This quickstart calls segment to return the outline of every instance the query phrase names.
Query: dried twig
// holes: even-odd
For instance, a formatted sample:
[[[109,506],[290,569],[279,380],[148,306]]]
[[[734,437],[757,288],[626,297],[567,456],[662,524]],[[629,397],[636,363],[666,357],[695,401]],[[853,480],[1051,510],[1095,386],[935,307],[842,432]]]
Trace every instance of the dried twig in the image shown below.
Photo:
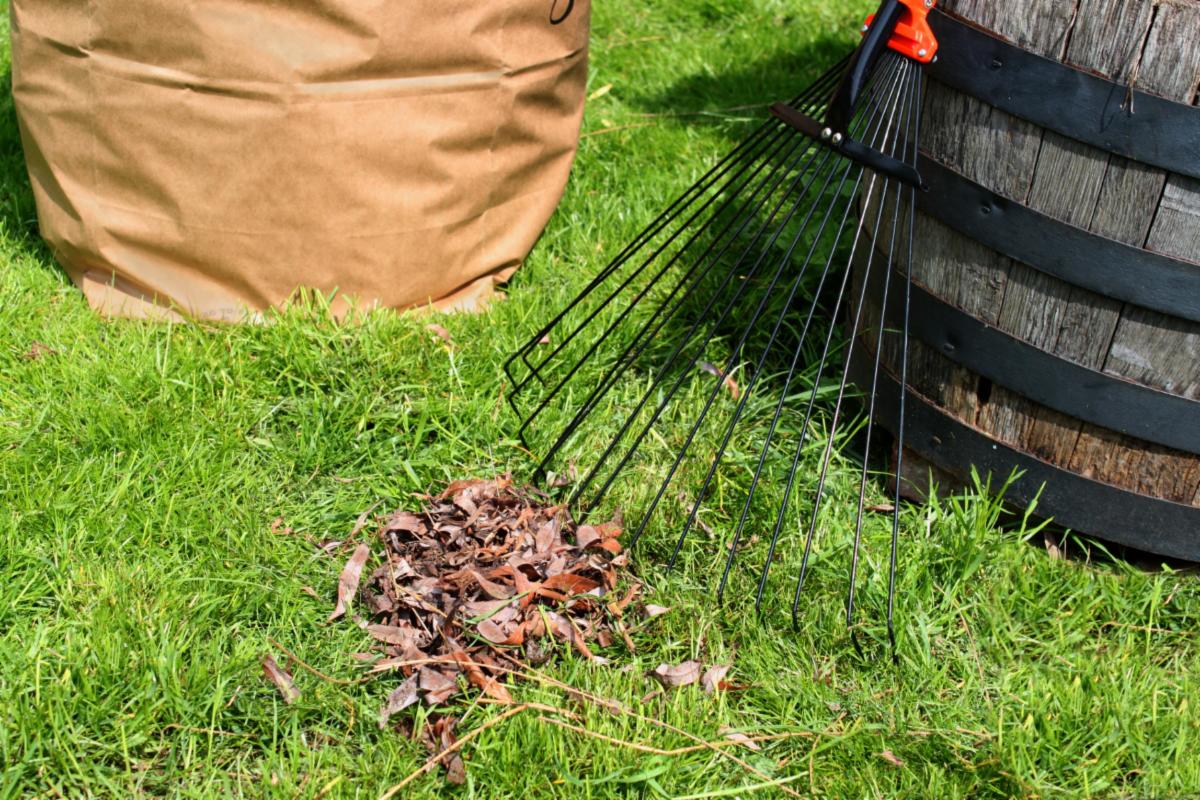
[[[297,655],[277,641],[270,637],[267,637],[268,642],[281,651],[298,666],[317,677],[327,682],[339,685],[349,686],[361,684],[371,680],[368,677],[352,680],[339,679],[326,675],[302,660]]]
[[[492,727],[517,714],[529,709],[528,704],[521,704],[512,707],[481,725],[460,738],[456,742],[429,759],[420,767],[380,796],[379,800],[389,800],[415,779],[431,770],[445,758],[461,749],[467,743]]]
[[[685,730],[664,721],[642,715],[618,702],[586,692],[538,672],[521,669],[511,669],[492,664],[484,664],[444,658],[398,660],[387,662],[385,669],[390,669],[434,663],[472,665],[516,676],[541,684],[555,687],[621,715],[627,716],[670,731],[693,741],[703,749],[707,749],[732,761],[747,771],[769,781],[771,777],[739,757],[725,750],[723,745],[719,746]],[[780,786],[781,790],[790,795],[799,798],[804,796],[785,786]]]
[[[667,749],[631,742],[606,735],[550,717],[538,716],[539,721],[555,725],[607,743],[649,754],[672,757],[709,749],[742,746],[753,743],[793,738],[807,738],[819,736],[809,731],[799,731],[750,737],[738,740],[724,739],[699,744]]]

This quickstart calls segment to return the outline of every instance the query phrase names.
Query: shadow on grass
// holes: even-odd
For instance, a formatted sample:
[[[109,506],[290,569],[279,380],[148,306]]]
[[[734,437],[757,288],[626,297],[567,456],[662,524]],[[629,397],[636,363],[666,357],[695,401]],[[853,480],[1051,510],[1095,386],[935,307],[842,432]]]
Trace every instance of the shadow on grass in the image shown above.
[[[0,197],[0,226],[10,234],[20,250],[36,255],[48,264],[54,262],[39,235],[35,203],[29,177],[25,166],[24,153],[20,136],[12,90],[12,72],[7,70],[0,82]]]
[[[703,112],[760,107],[764,110],[773,102],[791,99],[851,51],[842,37],[827,36],[806,42],[794,51],[748,62],[738,69],[717,74],[694,74],[681,79],[660,93],[639,95],[634,93],[629,99],[649,113],[664,114],[679,114],[698,121],[712,120]]]

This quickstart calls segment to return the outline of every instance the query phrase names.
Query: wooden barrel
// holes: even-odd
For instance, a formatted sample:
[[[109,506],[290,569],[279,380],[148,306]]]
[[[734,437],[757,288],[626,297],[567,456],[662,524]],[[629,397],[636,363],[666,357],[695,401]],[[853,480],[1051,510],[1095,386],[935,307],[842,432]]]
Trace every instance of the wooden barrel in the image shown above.
[[[941,43],[938,62],[929,68],[921,137],[928,191],[919,194],[912,272],[906,423],[907,481],[927,487],[929,466],[964,481],[973,466],[1000,479],[1021,470],[1008,495],[1019,504],[1038,497],[1037,513],[1078,531],[1162,555],[1200,561],[1200,109],[1195,108],[1200,77],[1200,3],[1195,0],[944,0],[930,18]],[[882,358],[898,396],[899,337],[889,337]],[[881,420],[894,429],[897,405],[894,398],[880,404]],[[903,297],[896,293],[887,300],[889,324],[895,325]]]

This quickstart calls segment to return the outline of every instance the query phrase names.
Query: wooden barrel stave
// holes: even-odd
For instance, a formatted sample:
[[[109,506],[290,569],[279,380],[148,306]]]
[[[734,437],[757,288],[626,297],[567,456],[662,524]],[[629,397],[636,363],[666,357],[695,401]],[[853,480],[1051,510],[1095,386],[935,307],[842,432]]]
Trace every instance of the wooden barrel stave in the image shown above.
[[[930,80],[923,126],[923,145],[933,157],[1001,195],[1083,230],[1192,262],[1200,262],[1200,181],[1123,158],[1046,130]],[[1004,256],[919,213],[913,279],[942,299],[1004,331],[1063,359],[1184,397],[1200,400],[1200,325],[1115,300],[1068,283]],[[1159,4],[1148,0],[1022,0],[1003,4],[974,0],[945,0],[944,9],[1030,51],[1176,101],[1195,104],[1200,83],[1200,2],[1185,0]],[[1200,506],[1200,456],[1173,450],[1098,427],[1037,404],[999,385],[994,386],[918,340],[910,345],[909,384],[925,398],[997,440],[1077,474],[1152,497]],[[884,362],[898,364],[898,342],[887,340]]]

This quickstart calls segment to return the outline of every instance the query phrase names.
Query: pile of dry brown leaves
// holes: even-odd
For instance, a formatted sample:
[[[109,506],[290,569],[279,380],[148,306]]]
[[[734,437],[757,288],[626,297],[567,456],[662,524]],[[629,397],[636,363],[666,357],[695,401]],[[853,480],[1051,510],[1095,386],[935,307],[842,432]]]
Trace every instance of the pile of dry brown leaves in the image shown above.
[[[390,716],[422,699],[429,705],[441,704],[460,691],[460,677],[498,701],[512,701],[503,681],[515,666],[542,664],[548,657],[548,636],[567,642],[585,658],[602,661],[589,647],[589,641],[607,647],[624,630],[620,617],[637,592],[636,583],[619,601],[605,602],[627,560],[619,543],[620,527],[615,523],[570,529],[564,507],[544,503],[529,489],[518,489],[508,478],[454,482],[420,513],[398,511],[385,518],[379,532],[385,561],[358,587],[371,547],[361,544],[343,570],[332,620],[344,614],[357,593],[370,614],[364,625],[384,657],[371,668],[377,671],[400,669],[408,678],[391,694],[381,712],[381,726]]]
[[[341,571],[331,622],[349,616],[375,640],[374,651],[355,655],[368,664],[369,675],[399,672],[403,680],[389,693],[379,712],[379,727],[388,728],[394,715],[422,701],[428,706],[440,706],[471,687],[499,703],[512,704],[507,682],[548,660],[558,642],[597,664],[608,662],[593,651],[621,642],[630,651],[636,649],[624,622],[642,587],[631,578],[617,591],[627,558],[620,543],[620,519],[598,525],[573,525],[565,509],[535,489],[515,487],[510,478],[454,482],[417,513],[400,510],[379,517],[375,539],[381,547],[359,544]],[[432,715],[418,734],[453,782],[465,778],[453,715]],[[706,692],[744,688],[724,681],[728,666],[716,665],[706,670],[695,660],[676,665],[662,664],[650,674],[667,689],[700,682]],[[288,672],[267,655],[263,663],[265,676],[278,686],[287,703],[300,697]],[[668,611],[663,607],[637,602],[638,618],[652,618]],[[374,551],[382,563],[363,578]],[[355,535],[368,523],[369,512],[360,517]],[[326,552],[341,542],[313,543]],[[278,519],[272,530],[290,533]],[[395,727],[411,732],[405,720]]]

